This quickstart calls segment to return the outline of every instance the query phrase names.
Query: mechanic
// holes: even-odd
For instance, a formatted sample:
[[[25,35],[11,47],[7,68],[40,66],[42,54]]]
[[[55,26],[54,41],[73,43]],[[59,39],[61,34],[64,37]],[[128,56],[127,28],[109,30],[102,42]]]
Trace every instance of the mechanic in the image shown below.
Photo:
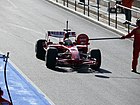
[[[126,21],[122,24],[131,24],[128,22],[131,22],[132,15],[131,11],[132,5],[134,1],[135,0],[122,0],[122,5],[128,8],[124,8],[124,12]]]
[[[64,45],[66,45],[71,46],[72,44],[72,42],[69,38],[69,34],[71,33],[68,32],[66,33],[65,33],[63,41],[64,41]]]
[[[125,36],[122,36],[121,39],[130,38],[134,35],[133,49],[133,54],[132,67],[132,72],[137,72],[138,56],[139,58],[140,48],[140,18],[136,20],[136,23],[137,27],[130,32],[130,33]]]
[[[2,97],[4,93],[3,90],[2,91],[0,87],[0,105],[12,105],[11,102],[10,102]]]

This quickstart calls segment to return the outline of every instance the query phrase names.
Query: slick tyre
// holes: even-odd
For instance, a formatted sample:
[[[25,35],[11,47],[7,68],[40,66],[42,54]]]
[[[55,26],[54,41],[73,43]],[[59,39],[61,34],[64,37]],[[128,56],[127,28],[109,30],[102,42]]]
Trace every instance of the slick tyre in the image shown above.
[[[91,69],[97,70],[97,72],[100,68],[101,64],[101,53],[99,49],[93,49],[92,51],[91,49],[90,55],[93,60],[95,57],[96,61],[96,65],[90,65]]]
[[[36,57],[41,60],[45,60],[45,55],[46,51],[44,50],[43,45],[45,42],[45,40],[41,39],[37,41],[35,47]]]
[[[58,50],[57,49],[52,47],[53,48],[49,48],[46,53],[46,64],[47,68],[51,69],[55,69],[56,63],[56,58],[58,54]]]

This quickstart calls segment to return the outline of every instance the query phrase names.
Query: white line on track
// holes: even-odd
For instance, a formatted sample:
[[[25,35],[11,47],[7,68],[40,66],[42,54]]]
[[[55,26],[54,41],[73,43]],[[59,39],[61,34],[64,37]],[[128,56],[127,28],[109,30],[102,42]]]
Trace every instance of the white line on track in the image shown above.
[[[17,8],[17,6],[10,0],[6,0],[15,8]]]
[[[33,32],[39,34],[43,35],[45,33],[38,32],[40,31],[33,30],[33,29],[22,26],[16,24],[8,23],[11,25],[15,27],[19,28]]]
[[[7,33],[8,33],[8,32],[2,29],[0,29],[0,32]]]

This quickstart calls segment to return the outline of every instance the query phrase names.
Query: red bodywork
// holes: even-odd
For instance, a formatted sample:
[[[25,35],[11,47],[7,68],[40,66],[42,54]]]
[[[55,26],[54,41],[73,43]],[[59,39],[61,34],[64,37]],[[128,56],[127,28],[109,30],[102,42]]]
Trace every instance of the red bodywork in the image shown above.
[[[46,42],[44,46],[44,48],[46,51],[50,48],[52,47],[57,49],[58,52],[57,61],[56,65],[61,66],[61,65],[64,66],[68,66],[75,67],[86,64],[87,65],[92,65],[96,63],[96,60],[94,59],[89,59],[91,58],[87,56],[89,41],[89,39],[87,35],[85,34],[80,34],[80,36],[79,34],[77,38],[73,43],[73,45],[69,46],[63,45],[63,42],[55,43],[50,42],[50,39],[48,38],[49,41]],[[50,33],[58,33],[56,32],[49,32],[49,34],[47,35],[52,36]],[[73,34],[72,35],[74,36],[74,33],[72,32]],[[61,33],[63,34],[62,31]],[[56,34],[55,36],[57,36]]]

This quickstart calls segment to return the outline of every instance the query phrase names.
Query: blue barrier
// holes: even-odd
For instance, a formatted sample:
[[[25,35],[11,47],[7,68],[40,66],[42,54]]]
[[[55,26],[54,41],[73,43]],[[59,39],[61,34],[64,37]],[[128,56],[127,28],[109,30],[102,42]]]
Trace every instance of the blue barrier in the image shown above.
[[[8,61],[7,66],[7,71],[6,69],[7,75],[7,80],[8,84],[12,99],[13,103],[13,105],[51,105],[44,95],[40,92],[33,86],[32,87],[31,83],[24,78]],[[8,97],[5,85],[4,78],[4,67],[5,61],[4,63],[3,58],[0,58],[0,86],[3,91],[4,91],[4,95],[3,97],[9,100]]]

